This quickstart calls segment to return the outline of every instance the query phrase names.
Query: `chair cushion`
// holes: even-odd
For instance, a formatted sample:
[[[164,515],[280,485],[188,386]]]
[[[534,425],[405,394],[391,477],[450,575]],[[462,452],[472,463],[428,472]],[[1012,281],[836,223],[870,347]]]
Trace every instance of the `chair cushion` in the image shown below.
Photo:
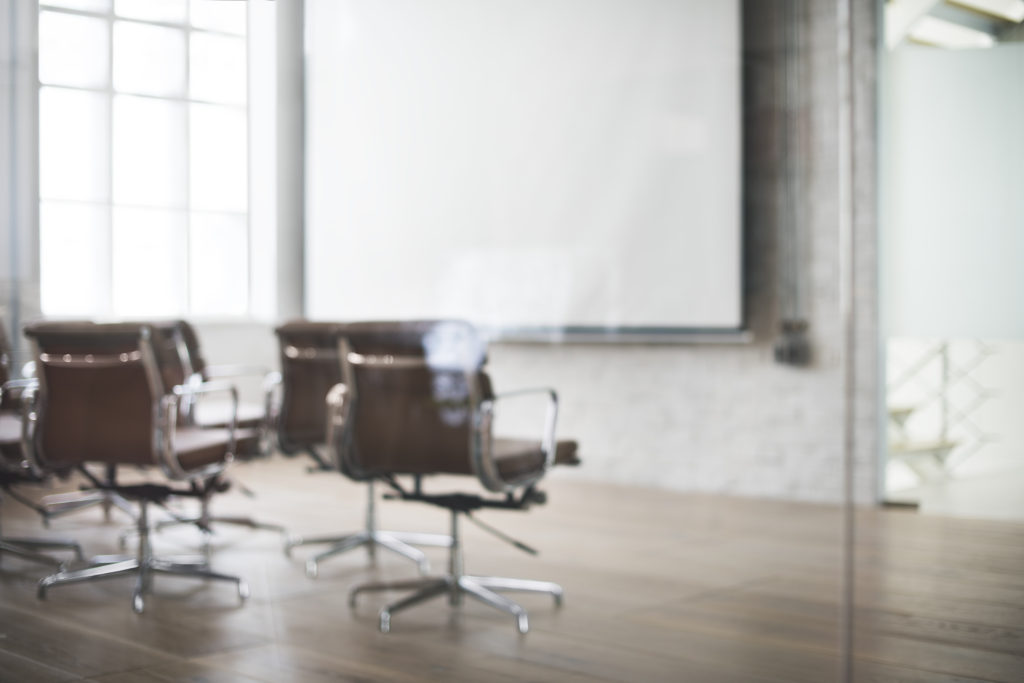
[[[260,429],[252,427],[238,428],[235,433],[236,437],[235,457],[239,459],[250,459],[261,455],[260,444]]]
[[[556,451],[553,465],[576,466],[582,464],[578,454],[578,442],[574,440],[559,440],[556,445]]]
[[[178,428],[175,432],[175,444],[180,462],[183,468],[188,471],[223,461],[226,455],[230,436],[229,430],[216,428],[206,429],[188,426]]]
[[[544,454],[536,441],[498,438],[494,440],[495,461],[499,474],[504,481],[512,483],[527,479],[541,472],[544,465]],[[577,454],[579,444],[574,441],[557,441],[554,465],[577,465],[580,461]]]

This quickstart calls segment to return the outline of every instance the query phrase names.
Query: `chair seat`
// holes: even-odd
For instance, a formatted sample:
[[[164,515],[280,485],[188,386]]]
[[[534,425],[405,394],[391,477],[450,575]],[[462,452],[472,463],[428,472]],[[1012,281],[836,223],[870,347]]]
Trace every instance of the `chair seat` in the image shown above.
[[[204,428],[187,426],[178,428],[175,433],[175,444],[182,467],[187,470],[197,469],[223,460],[230,438],[230,430],[218,428]],[[245,430],[237,430],[236,437],[240,440]]]
[[[499,438],[494,440],[495,463],[503,480],[510,482],[516,482],[538,474],[543,468],[545,460],[544,454],[536,441]],[[554,465],[578,465],[580,461],[578,457],[578,443],[574,441],[557,441]]]
[[[262,405],[254,404],[239,404],[237,415],[236,444],[235,455],[244,458],[250,458],[260,455],[260,436],[259,432],[262,426],[265,413]],[[196,414],[197,425],[203,429],[216,428],[227,429],[232,409],[230,403],[224,402],[202,402],[197,405]]]

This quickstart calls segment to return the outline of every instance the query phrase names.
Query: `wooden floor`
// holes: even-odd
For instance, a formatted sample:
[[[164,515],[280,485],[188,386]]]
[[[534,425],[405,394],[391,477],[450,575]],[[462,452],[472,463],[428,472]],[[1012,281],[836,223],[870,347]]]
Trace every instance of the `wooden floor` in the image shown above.
[[[837,509],[825,506],[690,495],[583,482],[557,472],[548,481],[549,504],[527,512],[485,511],[481,518],[541,549],[540,557],[530,557],[470,524],[464,529],[468,572],[561,581],[567,597],[561,610],[543,596],[523,597],[533,628],[524,638],[514,632],[512,619],[471,601],[454,610],[440,599],[395,616],[391,635],[376,632],[376,609],[396,595],[368,595],[354,612],[347,606],[347,588],[369,579],[414,577],[413,564],[384,554],[372,565],[362,549],[324,562],[317,580],[305,577],[302,562],[314,549],[300,548],[288,559],[276,534],[222,527],[214,543],[214,567],[244,576],[252,586],[252,599],[240,606],[232,586],[158,577],[143,616],[129,610],[129,578],[54,588],[45,602],[35,599],[35,582],[46,572],[38,566],[8,556],[0,566],[0,682],[87,680],[108,683],[175,681],[592,681],[828,681],[839,679],[840,516]],[[858,516],[855,681],[1024,681],[1024,524],[922,517],[907,511],[868,510]],[[333,474],[306,474],[304,462],[275,459],[235,467],[234,475],[257,493],[252,499],[236,489],[216,500],[219,512],[247,513],[303,534],[340,532],[360,526],[365,490]],[[121,516],[105,524],[98,508],[63,518],[44,531],[34,514],[8,499],[2,509],[6,534],[68,536],[81,540],[88,553],[115,552]],[[382,527],[446,532],[446,513],[419,504],[387,502],[381,504]],[[197,531],[185,528],[162,531],[153,541],[159,553],[178,554],[196,549]],[[436,568],[445,567],[443,550],[427,551]]]

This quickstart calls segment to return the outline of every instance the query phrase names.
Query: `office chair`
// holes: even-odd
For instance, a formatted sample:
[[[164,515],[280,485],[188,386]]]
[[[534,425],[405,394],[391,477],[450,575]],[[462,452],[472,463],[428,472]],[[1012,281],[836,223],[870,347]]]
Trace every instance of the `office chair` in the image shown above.
[[[199,386],[212,381],[223,381],[245,375],[262,377],[265,384],[277,381],[263,369],[246,366],[209,366],[202,354],[197,334],[191,324],[184,319],[150,324],[154,352],[164,387],[185,386]],[[268,413],[264,405],[238,404],[237,415],[232,412],[233,405],[228,401],[210,402],[199,400],[199,395],[185,393],[178,402],[179,413],[177,419],[179,424],[202,429],[225,429],[235,420],[235,458],[241,460],[265,455],[269,453]],[[226,524],[276,532],[286,536],[287,532],[282,525],[256,521],[250,517],[215,515],[210,513],[210,497],[202,497],[200,501],[200,511],[196,515],[160,521],[156,526],[157,531],[173,525],[194,524],[204,533],[204,549],[208,549],[208,543],[213,524]],[[217,476],[216,484],[223,491],[236,482],[229,479],[223,473]],[[242,486],[243,491],[250,495],[251,491]]]
[[[0,325],[0,489],[18,501],[38,511],[38,506],[18,494],[13,487],[20,484],[31,483],[36,484],[45,482],[45,474],[32,466],[25,453],[25,447],[28,436],[25,413],[30,402],[25,393],[31,392],[35,384],[35,380],[16,380],[11,377],[11,354],[4,329]],[[69,540],[33,538],[13,538],[4,536],[0,527],[0,559],[5,553],[35,562],[60,566],[62,561],[39,551],[52,550],[71,550],[79,561],[84,558],[79,543]]]
[[[171,368],[175,368],[174,359],[186,381],[199,382],[218,380],[232,380],[245,377],[261,379],[265,396],[279,380],[278,373],[268,372],[266,368],[241,364],[221,365],[211,365],[206,362],[196,330],[187,320],[177,320],[172,323],[178,333],[173,340],[167,340],[174,345],[172,351],[177,358],[169,358]],[[236,457],[243,458],[269,456],[270,448],[268,434],[272,420],[269,405],[266,401],[262,404],[239,403],[236,416],[239,435]],[[225,401],[216,402],[187,400],[182,403],[183,418],[194,424],[205,427],[223,427],[227,425],[231,413],[229,404]]]
[[[338,353],[339,336],[344,327],[335,323],[324,322],[294,321],[276,328],[280,347],[281,393],[277,424],[278,444],[285,453],[304,451],[315,454],[317,448],[324,446],[327,427],[326,397],[329,390],[341,381]],[[286,554],[290,554],[292,548],[303,545],[330,544],[330,548],[306,561],[306,572],[312,579],[318,575],[320,561],[364,545],[373,558],[377,545],[412,560],[424,574],[430,570],[426,555],[413,545],[441,546],[446,548],[452,540],[446,535],[378,530],[376,519],[376,493],[371,479],[368,484],[365,525],[362,530],[341,535],[305,538],[294,536],[286,543]],[[327,464],[317,454],[316,459]]]
[[[465,594],[513,616],[518,633],[529,631],[527,610],[497,591],[520,591],[549,594],[560,606],[564,590],[556,583],[464,574],[459,519],[464,516],[527,552],[536,552],[475,519],[472,513],[483,508],[523,509],[546,500],[537,487],[547,468],[555,462],[558,445],[554,439],[558,400],[554,391],[547,389],[495,396],[483,367],[487,351],[473,328],[462,322],[357,323],[346,326],[338,347],[343,379],[329,394],[329,443],[343,473],[361,482],[380,479],[388,483],[401,499],[429,503],[451,512],[451,539],[447,574],[415,580],[364,584],[350,590],[350,603],[354,608],[358,596],[367,591],[413,590],[413,594],[380,610],[379,629],[388,633],[393,613],[445,594],[452,605],[458,605]],[[516,396],[541,398],[544,410],[542,435],[534,440],[497,439],[492,432],[497,405]],[[496,496],[467,493],[433,494],[424,492],[418,477],[434,474],[470,475]],[[576,443],[562,442],[563,460],[575,460]],[[396,477],[412,474],[414,488],[401,487]]]
[[[153,346],[153,327],[145,324],[122,324],[38,323],[26,326],[25,333],[34,345],[39,387],[34,401],[31,444],[37,460],[52,467],[73,467],[89,463],[136,466],[150,472],[156,468],[165,475],[158,482],[149,477],[140,483],[96,482],[100,489],[109,489],[137,504],[138,553],[132,559],[99,563],[71,571],[62,569],[39,581],[38,598],[45,598],[50,587],[126,575],[137,577],[131,603],[133,611],[141,613],[155,573],[234,582],[241,600],[248,598],[248,586],[241,578],[213,572],[206,559],[188,562],[159,558],[152,553],[148,512],[150,505],[163,505],[172,495],[206,499],[218,490],[217,478],[232,458],[235,440],[233,420],[227,429],[203,429],[178,423],[181,397],[225,391],[237,403],[237,393],[231,385],[210,383],[195,386],[179,385],[165,390]]]
[[[81,490],[44,496],[38,504],[31,504],[32,508],[41,516],[44,527],[49,527],[51,520],[82,510],[101,505],[105,521],[111,521],[111,510],[118,510],[126,514],[134,521],[134,506],[110,488],[100,489],[86,487]],[[102,473],[96,474],[81,467],[77,468],[91,483],[102,479],[109,483],[115,481],[117,474],[115,465],[107,465]],[[61,476],[67,476],[70,471],[66,468],[55,473]],[[81,320],[74,323],[86,325],[93,324],[89,321]],[[35,366],[33,361],[30,365]]]

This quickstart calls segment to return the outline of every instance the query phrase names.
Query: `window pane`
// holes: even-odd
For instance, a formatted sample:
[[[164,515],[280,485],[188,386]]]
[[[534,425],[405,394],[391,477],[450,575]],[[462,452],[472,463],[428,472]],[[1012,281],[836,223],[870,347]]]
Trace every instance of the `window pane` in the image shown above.
[[[190,7],[190,16],[191,22],[194,27],[233,33],[241,35],[245,33],[246,25],[246,2],[226,2],[222,0],[191,0]]]
[[[79,316],[90,317],[105,314],[109,283],[109,208],[105,206],[44,201],[40,206],[40,262],[45,265],[41,270],[41,303],[43,314],[50,316]]]
[[[114,96],[113,185],[114,203],[121,204],[184,208],[186,200],[185,104],[127,96]]]
[[[115,0],[115,14],[121,17],[167,22],[181,23],[185,21],[187,4],[185,0]]]
[[[190,96],[195,99],[240,104],[244,104],[246,100],[246,49],[244,39],[208,33],[194,33],[191,37],[190,66]]]
[[[223,315],[242,316],[248,312],[248,248],[246,216],[235,214],[196,213],[192,215],[190,237],[191,313],[198,315]]]
[[[185,34],[182,30],[129,22],[117,21],[114,25],[114,87],[116,91],[168,96],[184,96],[186,81]]]
[[[88,11],[101,12],[108,12],[110,7],[110,0],[42,0],[40,4]]]
[[[95,88],[105,88],[108,83],[108,25],[103,19],[84,17],[56,12],[42,11],[39,17],[39,79],[43,83]]]
[[[116,316],[175,316],[184,314],[186,301],[186,214],[182,212],[142,209],[115,208],[113,212],[112,259],[113,311]]]
[[[109,104],[104,94],[50,87],[40,89],[39,112],[40,193],[43,198],[51,198],[100,201],[109,201],[109,158],[110,154],[108,128]]]
[[[246,121],[244,110],[210,105],[192,104],[191,109],[190,134],[191,166],[191,206],[196,209],[247,212],[247,176]]]

